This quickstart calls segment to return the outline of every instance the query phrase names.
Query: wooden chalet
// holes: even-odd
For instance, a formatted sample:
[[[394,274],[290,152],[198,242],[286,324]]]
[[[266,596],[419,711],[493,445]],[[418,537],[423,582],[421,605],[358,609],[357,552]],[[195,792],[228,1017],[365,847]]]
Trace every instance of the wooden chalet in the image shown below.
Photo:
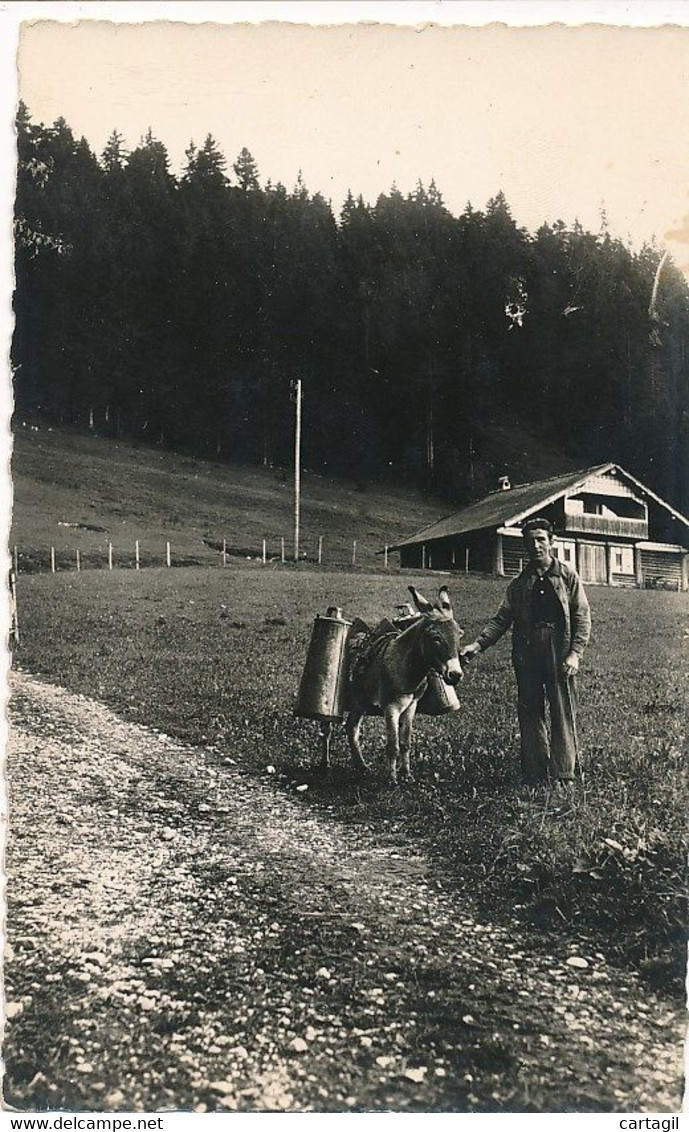
[[[689,587],[689,520],[617,464],[609,463],[537,482],[511,487],[506,477],[502,477],[499,489],[468,507],[434,523],[388,549],[400,552],[401,567],[474,571],[505,576],[517,575],[527,560],[520,524],[536,515],[548,517],[556,531],[554,547],[559,558],[575,567],[585,583],[684,590]]]

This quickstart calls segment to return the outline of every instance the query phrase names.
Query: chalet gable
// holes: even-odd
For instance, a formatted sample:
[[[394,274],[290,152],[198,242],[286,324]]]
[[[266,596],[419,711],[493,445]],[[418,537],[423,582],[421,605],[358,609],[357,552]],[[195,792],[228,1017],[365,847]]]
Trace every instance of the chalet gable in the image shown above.
[[[619,465],[611,462],[538,482],[518,485],[507,490],[501,488],[466,508],[433,523],[390,548],[394,550],[457,537],[480,531],[519,528],[524,521],[536,514],[552,515],[556,527],[566,531],[617,536],[638,540],[653,537],[660,541],[689,543],[689,520]]]
[[[564,512],[566,516],[593,515],[612,519],[627,518],[648,521],[648,505],[643,493],[645,489],[616,464],[608,464],[577,474],[579,478],[566,487],[546,494],[535,504],[518,512],[504,522],[505,527],[520,525],[525,519],[559,501],[564,500]]]
[[[560,491],[550,495],[535,506],[506,521],[503,528],[513,528],[535,513],[542,511],[549,513],[556,527],[565,534],[571,533],[618,538],[625,540],[647,540],[651,537],[689,544],[689,520],[617,464],[610,464],[589,470],[579,481]]]
[[[536,514],[550,519],[556,532],[554,551],[564,562],[574,566],[586,583],[613,585],[689,589],[689,520],[617,464],[609,463],[533,483],[501,488],[462,510],[435,522],[390,549],[399,550],[402,567],[473,571],[513,577],[522,570],[526,553],[522,538],[522,523]]]

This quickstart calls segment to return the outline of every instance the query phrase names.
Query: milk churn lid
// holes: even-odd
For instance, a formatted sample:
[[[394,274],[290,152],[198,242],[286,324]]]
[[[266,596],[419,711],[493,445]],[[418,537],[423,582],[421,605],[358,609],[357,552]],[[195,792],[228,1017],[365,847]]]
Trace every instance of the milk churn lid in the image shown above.
[[[342,609],[339,607],[328,607],[325,616],[333,619],[342,620]]]

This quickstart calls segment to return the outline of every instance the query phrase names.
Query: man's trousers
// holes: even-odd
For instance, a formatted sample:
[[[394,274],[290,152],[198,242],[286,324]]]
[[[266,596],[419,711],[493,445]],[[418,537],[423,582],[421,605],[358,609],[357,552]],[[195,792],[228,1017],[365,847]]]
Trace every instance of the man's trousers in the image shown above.
[[[538,627],[532,630],[530,642],[523,652],[513,658],[518,688],[518,714],[521,737],[521,762],[524,781],[529,784],[545,781],[549,777],[554,780],[569,781],[573,779],[577,763],[576,709],[576,677],[567,677],[562,670],[560,635],[555,627]],[[551,740],[549,745],[546,719],[546,699],[550,710]]]

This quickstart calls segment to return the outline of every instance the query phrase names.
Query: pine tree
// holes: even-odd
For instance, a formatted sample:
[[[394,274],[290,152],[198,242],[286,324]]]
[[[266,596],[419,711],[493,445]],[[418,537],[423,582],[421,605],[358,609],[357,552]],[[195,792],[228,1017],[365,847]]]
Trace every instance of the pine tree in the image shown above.
[[[182,184],[188,184],[193,178],[196,172],[197,152],[197,148],[192,138],[189,144],[185,151],[186,164],[182,176]]]
[[[430,181],[427,195],[429,204],[434,207],[440,208],[444,208],[444,203],[442,195],[438,189],[434,177]]]
[[[226,165],[226,159],[220,151],[214,138],[209,133],[206,137],[203,147],[195,154],[194,169],[194,176],[207,187],[218,188],[225,188],[228,182],[224,172]]]
[[[293,196],[295,199],[304,201],[308,200],[309,194],[303,176],[301,167],[298,171],[296,183],[293,192]]]
[[[116,174],[122,171],[126,163],[127,155],[123,137],[115,128],[110,135],[101,155],[101,164],[106,173],[111,174]]]
[[[259,187],[259,175],[258,168],[254,159],[248,149],[245,146],[240,152],[235,163],[233,165],[233,170],[235,174],[239,188],[245,191],[257,190]]]

